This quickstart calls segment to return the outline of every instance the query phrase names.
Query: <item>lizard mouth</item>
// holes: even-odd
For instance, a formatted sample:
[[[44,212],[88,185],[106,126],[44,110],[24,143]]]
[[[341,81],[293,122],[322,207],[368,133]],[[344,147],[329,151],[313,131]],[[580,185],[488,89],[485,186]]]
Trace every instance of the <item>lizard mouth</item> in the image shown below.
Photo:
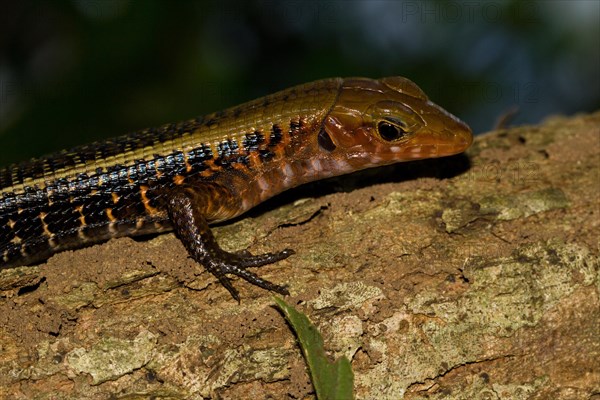
[[[450,156],[464,152],[471,144],[473,140],[470,129],[465,125],[460,129],[446,130],[438,132],[422,129],[409,141],[401,144],[390,146],[375,152],[382,158],[389,159],[389,162],[405,161]]]
[[[458,133],[452,134],[450,140],[446,139],[442,140],[433,136],[431,138],[421,137],[418,143],[405,145],[403,147],[401,152],[404,158],[412,159],[435,158],[449,156],[464,152],[472,143],[472,137],[469,130],[469,135]]]

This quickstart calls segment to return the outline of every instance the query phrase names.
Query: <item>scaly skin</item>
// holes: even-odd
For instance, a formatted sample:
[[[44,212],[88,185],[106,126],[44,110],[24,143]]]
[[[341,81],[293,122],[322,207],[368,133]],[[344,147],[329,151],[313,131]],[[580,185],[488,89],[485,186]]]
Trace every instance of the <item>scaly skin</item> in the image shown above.
[[[472,143],[472,134],[468,126],[429,100],[417,86],[406,78],[391,77],[377,80],[363,78],[327,79],[295,87],[210,115],[76,148],[0,169],[0,269],[39,263],[58,251],[76,248],[122,236],[130,236],[173,230],[182,241],[191,257],[213,273],[237,301],[239,296],[226,274],[234,274],[258,286],[284,294],[288,293],[286,288],[261,279],[246,269],[279,261],[293,254],[292,250],[255,256],[247,252],[229,253],[218,247],[208,224],[233,218],[282,191],[311,181],[396,162],[453,155],[464,151]]]

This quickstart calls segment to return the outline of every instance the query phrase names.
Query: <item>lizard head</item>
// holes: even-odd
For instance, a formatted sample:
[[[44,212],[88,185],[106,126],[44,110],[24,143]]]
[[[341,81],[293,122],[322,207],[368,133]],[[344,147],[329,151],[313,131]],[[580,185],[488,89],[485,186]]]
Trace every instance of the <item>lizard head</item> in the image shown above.
[[[343,159],[350,163],[354,169],[358,169],[404,161],[447,156],[463,152],[469,147],[473,139],[471,130],[466,124],[431,101],[419,87],[411,81],[402,77],[390,77],[377,80],[362,78],[354,78],[344,79],[337,100],[326,117],[317,139],[320,149],[335,159]]]

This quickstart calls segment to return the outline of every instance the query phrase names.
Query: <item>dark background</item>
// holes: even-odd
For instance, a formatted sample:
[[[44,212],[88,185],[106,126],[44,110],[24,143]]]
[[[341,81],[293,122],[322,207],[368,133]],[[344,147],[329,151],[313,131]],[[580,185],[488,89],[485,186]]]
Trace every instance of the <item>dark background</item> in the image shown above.
[[[600,108],[600,1],[585,1],[329,1],[207,1],[96,0],[14,1],[0,2],[0,166],[67,147],[148,127],[191,118],[230,106],[300,83],[332,76],[406,76],[416,82],[436,102],[468,122],[477,134],[491,129],[502,115],[517,107],[519,111],[512,124],[535,123],[550,115],[593,111]]]

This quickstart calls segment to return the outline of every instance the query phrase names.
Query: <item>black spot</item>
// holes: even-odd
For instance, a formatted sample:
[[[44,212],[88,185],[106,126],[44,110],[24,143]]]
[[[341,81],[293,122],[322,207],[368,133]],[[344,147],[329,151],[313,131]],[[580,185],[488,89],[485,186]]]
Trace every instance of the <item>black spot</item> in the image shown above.
[[[298,119],[298,121],[291,120],[293,121],[290,121],[290,134],[292,134],[296,132],[300,129],[301,125],[301,123]]]
[[[206,161],[212,159],[213,155],[210,146],[205,144],[201,144],[200,146],[192,150],[187,153],[187,159],[188,163],[191,167],[192,171],[190,172],[199,172],[203,171],[207,168]]]
[[[268,150],[259,150],[260,159],[264,161],[269,161],[274,157],[274,153]]]
[[[58,353],[52,357],[52,362],[55,364],[60,364],[62,363],[64,358],[63,354]]]
[[[318,143],[321,149],[330,152],[334,151],[336,148],[336,146],[329,135],[327,131],[323,128],[322,128],[318,135]]]
[[[152,382],[156,380],[156,376],[155,372],[151,370],[146,373],[146,379],[148,382]]]
[[[485,384],[489,383],[490,379],[489,374],[488,374],[484,372],[480,374],[480,377]]]
[[[238,148],[238,143],[234,140],[229,138],[217,144],[217,151],[219,155],[219,157],[226,158],[230,157],[237,154]]]
[[[281,127],[277,124],[273,124],[270,136],[269,143],[270,146],[274,146],[282,142],[283,137],[283,133]]]
[[[242,144],[246,152],[254,151],[258,149],[260,145],[264,143],[265,139],[261,132],[256,131],[252,133],[246,134],[243,140]]]

